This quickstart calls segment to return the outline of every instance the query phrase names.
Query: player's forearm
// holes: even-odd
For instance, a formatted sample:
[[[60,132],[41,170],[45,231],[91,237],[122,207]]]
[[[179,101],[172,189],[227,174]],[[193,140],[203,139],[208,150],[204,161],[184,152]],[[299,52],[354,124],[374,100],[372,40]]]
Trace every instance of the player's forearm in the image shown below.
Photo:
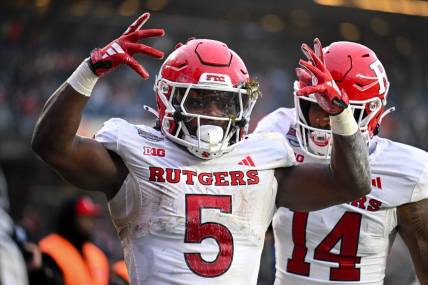
[[[75,90],[65,81],[51,96],[46,103],[35,127],[32,140],[32,148],[42,159],[47,160],[60,156],[66,155],[67,151],[71,149],[74,140],[81,120],[81,115],[89,97],[84,96]]]
[[[33,150],[43,159],[48,162],[54,163],[53,159],[58,160],[65,159],[71,151],[81,119],[82,112],[95,85],[98,79],[91,69],[87,60],[84,60],[68,79],[51,96],[46,103],[44,107],[37,123],[33,134],[32,145]]]
[[[319,164],[315,163],[306,163],[293,167],[278,169],[275,174],[278,181],[277,205],[299,211],[312,211],[355,200],[369,193],[371,188],[370,173],[368,158],[367,146],[362,136],[356,123],[351,110],[346,109],[338,115],[330,117],[330,124],[333,135],[333,147],[330,165]],[[299,192],[294,190],[299,188]]]
[[[358,131],[352,135],[340,135],[334,134],[334,139],[332,155],[330,164],[333,178],[335,180],[335,184],[341,186],[341,194],[348,200],[353,200],[368,194],[371,190],[370,173],[370,168],[368,158],[368,154],[367,145],[359,131]]]

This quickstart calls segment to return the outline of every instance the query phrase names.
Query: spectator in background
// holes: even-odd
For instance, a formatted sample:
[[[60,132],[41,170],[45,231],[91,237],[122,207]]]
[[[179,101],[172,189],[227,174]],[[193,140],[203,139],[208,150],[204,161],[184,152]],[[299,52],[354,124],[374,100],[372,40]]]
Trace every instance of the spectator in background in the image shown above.
[[[42,262],[41,266],[30,274],[30,280],[31,284],[57,285],[80,285],[84,284],[93,285],[105,285],[109,284],[109,265],[108,260],[104,252],[90,241],[94,226],[93,219],[101,214],[101,208],[93,202],[88,196],[79,196],[68,200],[63,203],[60,209],[57,221],[56,232],[48,235],[39,241],[39,247],[42,253]]]
[[[19,248],[12,238],[11,236],[14,230],[14,224],[8,213],[9,206],[9,202],[7,190],[7,184],[1,169],[0,170],[0,285],[28,285],[28,279],[24,259]]]

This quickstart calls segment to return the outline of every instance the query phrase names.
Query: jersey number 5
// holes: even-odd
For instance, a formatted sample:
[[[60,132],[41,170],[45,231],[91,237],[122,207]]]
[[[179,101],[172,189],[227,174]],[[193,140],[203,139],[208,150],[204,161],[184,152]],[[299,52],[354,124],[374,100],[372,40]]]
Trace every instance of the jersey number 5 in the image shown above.
[[[217,209],[224,213],[232,213],[232,200],[230,195],[211,195],[189,194],[186,197],[186,216],[185,243],[200,243],[207,238],[211,238],[215,240],[220,248],[217,257],[212,261],[205,261],[202,257],[200,253],[184,253],[185,260],[189,268],[196,274],[203,277],[216,277],[226,273],[232,262],[234,252],[233,243],[233,238],[231,232],[223,225],[218,223],[212,222],[201,223],[202,209]]]
[[[359,263],[361,258],[357,256],[361,219],[361,214],[346,211],[331,231],[320,243],[316,248],[314,252],[314,259],[318,260],[338,263],[338,267],[330,268],[330,281],[360,281],[360,269],[355,266]],[[307,253],[306,240],[306,229],[309,213],[303,212],[294,212],[292,227],[292,237],[294,245],[292,256],[287,263],[287,272],[305,276],[309,276],[310,272],[310,263],[304,261]],[[340,240],[340,254],[331,253],[332,250]]]

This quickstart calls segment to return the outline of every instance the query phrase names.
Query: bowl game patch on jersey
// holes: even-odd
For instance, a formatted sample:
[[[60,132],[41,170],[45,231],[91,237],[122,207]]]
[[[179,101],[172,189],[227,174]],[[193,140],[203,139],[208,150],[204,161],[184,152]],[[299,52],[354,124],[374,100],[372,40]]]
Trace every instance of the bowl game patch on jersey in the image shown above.
[[[296,135],[296,129],[294,128],[290,128],[286,135],[286,137],[291,146],[295,147],[299,147],[299,142]]]
[[[142,129],[138,127],[134,127],[137,129],[138,135],[139,135],[144,138],[150,141],[155,142],[163,141],[165,138],[162,136],[158,136]]]

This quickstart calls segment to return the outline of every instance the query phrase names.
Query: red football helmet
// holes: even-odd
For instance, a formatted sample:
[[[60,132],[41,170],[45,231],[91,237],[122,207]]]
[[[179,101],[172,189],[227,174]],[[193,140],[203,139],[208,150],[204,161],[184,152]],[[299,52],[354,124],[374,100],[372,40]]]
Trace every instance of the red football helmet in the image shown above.
[[[367,141],[374,135],[378,133],[381,122],[384,116],[394,109],[392,108],[385,110],[387,96],[390,85],[384,68],[374,52],[366,46],[351,42],[342,41],[335,42],[323,49],[325,63],[332,76],[340,90],[348,95],[350,102],[350,106],[354,113],[355,118],[363,135]],[[307,118],[308,108],[308,101],[316,103],[314,96],[304,97],[295,96],[295,103],[297,115],[298,129],[298,137],[302,147],[306,152],[313,156],[324,158],[329,158],[331,149],[331,131],[314,128],[310,126]]]
[[[164,134],[173,141],[188,148],[191,153],[201,158],[207,159],[219,156],[228,151],[247,134],[250,115],[259,93],[258,88],[250,79],[245,65],[239,56],[222,42],[204,39],[192,39],[183,45],[179,44],[174,52],[170,54],[163,64],[156,79],[154,88],[156,96],[160,126]]]

